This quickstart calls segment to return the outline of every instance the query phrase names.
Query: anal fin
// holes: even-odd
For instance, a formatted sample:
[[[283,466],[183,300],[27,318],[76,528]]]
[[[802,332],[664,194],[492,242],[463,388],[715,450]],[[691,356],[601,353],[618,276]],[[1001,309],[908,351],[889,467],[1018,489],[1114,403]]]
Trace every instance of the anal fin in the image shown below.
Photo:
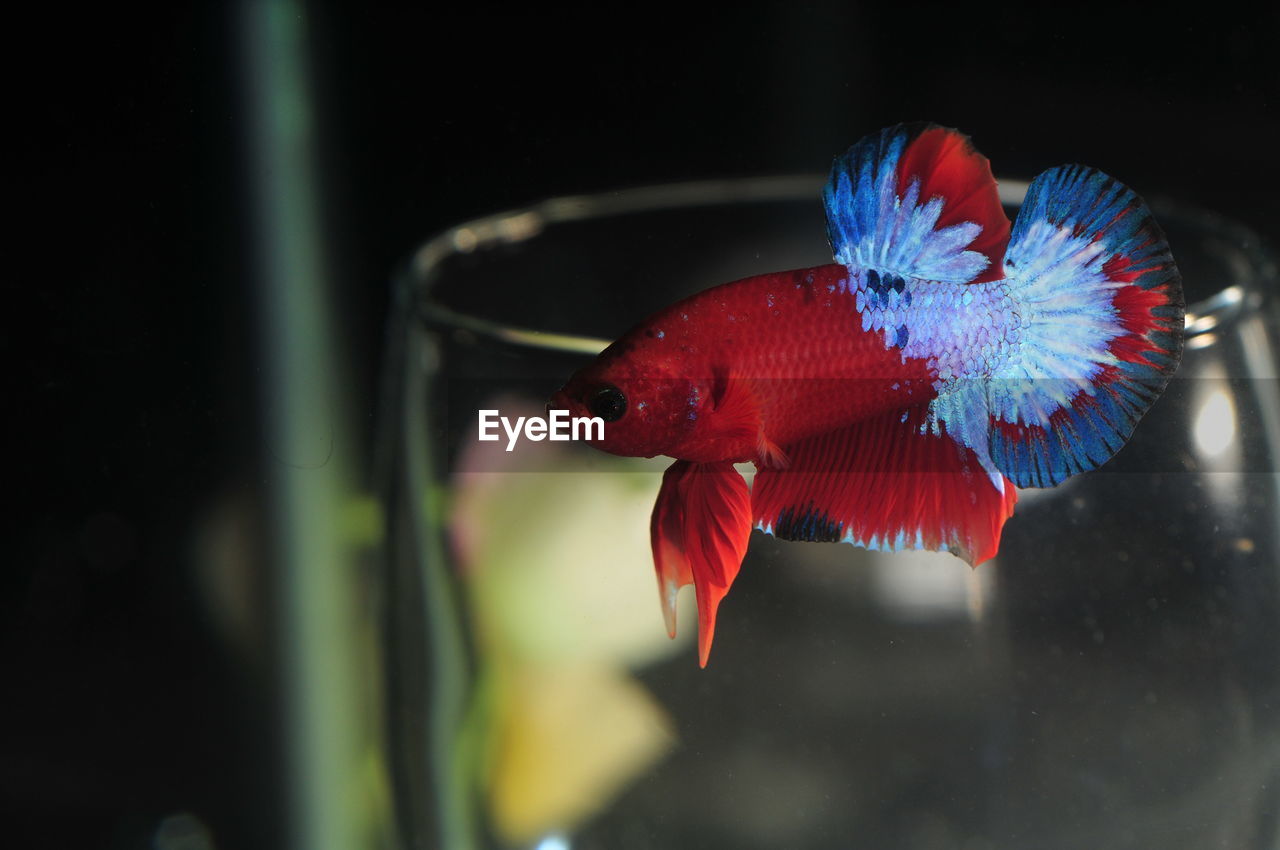
[[[791,462],[787,469],[761,469],[755,477],[751,499],[754,526],[783,539],[845,542],[871,549],[894,550],[911,548],[948,551],[975,565],[996,555],[1004,523],[1013,512],[1017,490],[1004,476],[985,470],[972,450],[954,441],[942,427],[937,433],[923,427],[927,411],[918,407],[885,414],[785,447]]]

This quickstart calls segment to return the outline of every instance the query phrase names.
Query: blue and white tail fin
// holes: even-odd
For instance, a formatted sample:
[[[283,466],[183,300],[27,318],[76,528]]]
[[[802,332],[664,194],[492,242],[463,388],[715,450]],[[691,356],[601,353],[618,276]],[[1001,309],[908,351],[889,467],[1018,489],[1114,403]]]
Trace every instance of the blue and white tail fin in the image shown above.
[[[1021,318],[1017,352],[990,380],[987,393],[990,417],[990,459],[1017,486],[1047,487],[1106,462],[1128,440],[1138,421],[1163,390],[1179,363],[1182,348],[1184,304],[1180,278],[1163,233],[1140,197],[1124,185],[1094,169],[1072,164],[1048,170],[1033,180],[1013,229],[1004,262],[1004,275]]]

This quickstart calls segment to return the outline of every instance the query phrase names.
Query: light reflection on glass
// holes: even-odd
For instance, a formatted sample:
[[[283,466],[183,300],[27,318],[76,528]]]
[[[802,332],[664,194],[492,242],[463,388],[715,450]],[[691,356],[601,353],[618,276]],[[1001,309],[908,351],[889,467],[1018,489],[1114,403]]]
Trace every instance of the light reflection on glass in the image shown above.
[[[1244,302],[1244,289],[1237,284],[1225,288],[1199,306],[1199,310],[1189,309],[1185,315],[1185,326],[1188,338],[1214,329],[1219,326],[1225,317],[1231,315]]]
[[[552,834],[545,837],[537,844],[535,850],[570,850],[571,845],[566,837]]]
[[[1184,344],[1187,350],[1196,350],[1209,347],[1215,344],[1218,341],[1217,334],[1207,332],[1187,337]]]
[[[1210,458],[1218,458],[1234,443],[1236,432],[1236,421],[1234,403],[1226,391],[1222,389],[1212,390],[1201,405],[1195,421],[1194,430],[1196,445],[1200,452]]]

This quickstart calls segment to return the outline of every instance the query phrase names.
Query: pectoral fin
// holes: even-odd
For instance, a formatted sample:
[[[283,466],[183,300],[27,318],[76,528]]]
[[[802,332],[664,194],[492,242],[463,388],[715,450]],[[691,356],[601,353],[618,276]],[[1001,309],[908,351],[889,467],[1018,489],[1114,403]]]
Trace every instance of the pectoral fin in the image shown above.
[[[761,466],[784,469],[790,462],[784,450],[769,439],[764,430],[760,405],[748,381],[726,375],[716,380],[713,397],[715,425],[719,439],[729,446],[741,443],[753,445],[755,454],[754,461]]]

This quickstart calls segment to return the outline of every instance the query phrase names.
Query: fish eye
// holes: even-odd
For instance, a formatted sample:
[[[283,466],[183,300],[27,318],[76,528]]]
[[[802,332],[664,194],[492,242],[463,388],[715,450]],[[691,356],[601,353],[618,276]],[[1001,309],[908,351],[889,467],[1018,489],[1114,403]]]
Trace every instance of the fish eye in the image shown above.
[[[623,416],[627,408],[627,402],[625,397],[619,389],[613,386],[604,386],[595,392],[590,398],[587,405],[592,415],[599,417],[606,422],[615,422]]]

